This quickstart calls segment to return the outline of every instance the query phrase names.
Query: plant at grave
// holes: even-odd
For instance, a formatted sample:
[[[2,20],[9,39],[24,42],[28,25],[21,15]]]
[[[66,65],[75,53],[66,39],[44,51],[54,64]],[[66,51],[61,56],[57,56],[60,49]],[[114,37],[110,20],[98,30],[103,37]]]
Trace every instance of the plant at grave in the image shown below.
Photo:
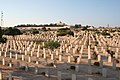
[[[40,74],[45,76],[46,73],[44,72],[40,72],[42,73]]]
[[[21,66],[23,67],[19,67],[20,70],[25,70],[25,66]]]
[[[94,62],[95,67],[96,66],[100,66],[100,63],[98,62]]]
[[[94,60],[96,60],[98,55],[96,52],[95,53],[94,51],[92,56]]]
[[[77,58],[80,56],[73,56],[74,60],[74,62],[77,62]]]
[[[53,67],[54,65],[54,63],[50,63],[46,65],[49,66]]]
[[[75,70],[76,67],[74,66],[70,66],[71,71],[72,70]]]
[[[52,49],[52,50],[56,48],[60,47],[60,43],[57,41],[49,41],[45,42],[45,45],[43,47],[45,48]]]
[[[115,54],[115,52],[110,50],[107,50],[108,54],[110,54],[111,58],[112,56],[112,59]]]
[[[73,80],[71,78],[67,78],[65,79],[61,79],[64,80]]]
[[[98,71],[94,74],[98,74],[101,75],[103,74],[99,71]]]

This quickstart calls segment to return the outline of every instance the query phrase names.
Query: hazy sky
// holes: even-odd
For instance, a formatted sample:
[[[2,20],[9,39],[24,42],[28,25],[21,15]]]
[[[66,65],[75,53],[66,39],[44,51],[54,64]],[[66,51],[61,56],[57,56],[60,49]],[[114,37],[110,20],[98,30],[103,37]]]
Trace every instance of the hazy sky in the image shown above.
[[[79,23],[83,25],[87,25],[102,26],[107,26],[107,24],[110,24],[110,26],[120,26],[120,0],[0,0],[0,10],[3,11],[4,15],[4,26],[8,26],[10,27],[20,24],[40,24],[49,23],[53,23],[61,21],[66,23],[70,25],[73,24]]]

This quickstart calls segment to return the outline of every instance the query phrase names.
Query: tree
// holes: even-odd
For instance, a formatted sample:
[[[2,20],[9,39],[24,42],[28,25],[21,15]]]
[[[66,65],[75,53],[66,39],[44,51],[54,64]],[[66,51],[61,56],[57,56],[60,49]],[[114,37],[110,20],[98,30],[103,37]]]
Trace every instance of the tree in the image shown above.
[[[4,30],[4,32],[5,35],[13,36],[13,37],[17,35],[21,35],[22,33],[19,29],[10,27]]]
[[[4,35],[12,36],[14,41],[15,41],[15,45],[16,44],[15,37],[13,36],[19,35],[23,34],[22,33],[19,29],[10,27],[4,30]]]
[[[0,43],[4,43],[8,40],[6,38],[2,37],[3,33],[2,29],[1,28],[0,26]]]
[[[0,29],[0,37],[1,39],[3,34],[2,33],[1,26]]]

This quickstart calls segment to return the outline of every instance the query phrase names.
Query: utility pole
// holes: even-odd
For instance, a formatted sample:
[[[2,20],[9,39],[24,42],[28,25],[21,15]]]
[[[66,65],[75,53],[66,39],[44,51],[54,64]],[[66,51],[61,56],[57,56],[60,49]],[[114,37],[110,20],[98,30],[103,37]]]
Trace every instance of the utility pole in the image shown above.
[[[110,27],[108,23],[107,25],[108,29]]]
[[[1,27],[3,27],[3,11],[1,11]]]

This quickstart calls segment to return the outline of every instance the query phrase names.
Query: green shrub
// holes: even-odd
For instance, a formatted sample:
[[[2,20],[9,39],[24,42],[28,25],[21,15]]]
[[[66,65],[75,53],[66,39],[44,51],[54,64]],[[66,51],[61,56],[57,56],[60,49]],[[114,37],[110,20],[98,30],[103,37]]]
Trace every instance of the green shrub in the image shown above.
[[[57,36],[61,36],[70,35],[74,36],[74,32],[72,31],[68,28],[62,28],[57,31]]]
[[[47,64],[47,66],[53,67],[54,65],[54,63],[51,63]]]
[[[5,38],[0,38],[0,43],[6,43],[7,39]]]
[[[33,29],[32,32],[33,35],[38,34],[39,34],[39,31],[35,29]]]
[[[94,62],[95,67],[96,66],[99,66],[101,64],[98,62]]]
[[[22,66],[18,69],[22,70],[25,70],[25,66]]]
[[[21,35],[22,33],[19,29],[10,27],[4,30],[4,35],[11,35],[9,36]]]
[[[74,66],[70,66],[71,71],[72,70],[75,70],[76,67]]]
[[[98,71],[94,74],[97,74],[102,75],[102,73]]]
[[[56,41],[47,41],[46,43],[45,41],[45,46],[43,46],[44,48],[55,49],[53,48],[58,48],[60,45],[60,43]]]
[[[33,40],[33,42],[37,44],[41,44],[43,42],[47,42],[44,40]]]

